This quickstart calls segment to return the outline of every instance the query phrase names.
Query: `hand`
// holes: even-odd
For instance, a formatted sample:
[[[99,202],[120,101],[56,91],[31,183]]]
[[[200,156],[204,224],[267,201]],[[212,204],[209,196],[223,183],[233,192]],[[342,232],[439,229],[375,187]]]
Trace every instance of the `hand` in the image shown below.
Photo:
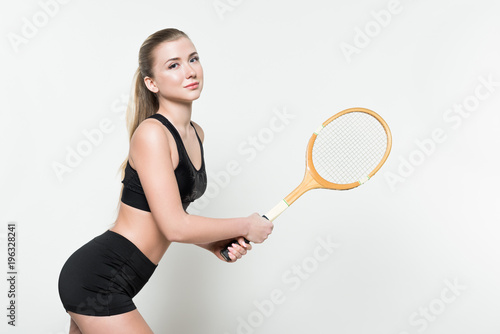
[[[238,243],[234,243],[227,249],[229,250],[228,255],[232,263],[236,261],[236,260],[241,259],[243,255],[246,255],[248,251],[252,249],[252,245],[245,242],[245,238],[241,237],[237,238]],[[235,239],[230,239],[221,241],[215,243],[213,253],[220,259],[227,262],[221,255],[221,251],[225,249],[230,242]]]
[[[272,222],[256,213],[255,213],[248,217],[250,221],[250,226],[248,234],[244,237],[248,240],[255,243],[261,243],[265,241],[272,231],[274,226]]]

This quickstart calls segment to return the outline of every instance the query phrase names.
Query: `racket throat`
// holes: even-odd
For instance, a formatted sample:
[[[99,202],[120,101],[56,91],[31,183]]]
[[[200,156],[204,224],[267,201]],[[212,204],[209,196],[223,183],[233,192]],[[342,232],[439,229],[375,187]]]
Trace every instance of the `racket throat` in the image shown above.
[[[289,206],[294,202],[302,195],[306,192],[313,189],[321,188],[321,186],[313,177],[309,172],[310,171],[306,171],[304,178],[300,185],[291,192],[290,194],[286,196],[284,200],[287,204]]]
[[[303,180],[300,185],[296,188],[265,215],[270,221],[274,220],[282,213],[297,199],[303,194],[309,190],[321,187],[319,183],[311,176],[308,170],[307,170]]]

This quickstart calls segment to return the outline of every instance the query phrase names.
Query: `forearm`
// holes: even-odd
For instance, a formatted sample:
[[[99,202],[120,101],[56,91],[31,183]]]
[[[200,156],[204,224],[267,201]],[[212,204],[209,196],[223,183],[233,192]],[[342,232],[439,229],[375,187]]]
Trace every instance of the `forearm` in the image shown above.
[[[188,243],[197,244],[203,247],[203,245],[209,246],[208,244],[216,241],[238,237],[247,235],[249,227],[249,223],[247,218],[221,218],[223,219],[205,217],[194,215],[184,214],[180,220],[169,224],[165,224],[164,231],[165,236],[171,241],[183,243]]]
[[[210,242],[210,243],[199,244],[195,244],[195,245],[200,247],[209,251],[213,251],[213,248],[214,242]]]

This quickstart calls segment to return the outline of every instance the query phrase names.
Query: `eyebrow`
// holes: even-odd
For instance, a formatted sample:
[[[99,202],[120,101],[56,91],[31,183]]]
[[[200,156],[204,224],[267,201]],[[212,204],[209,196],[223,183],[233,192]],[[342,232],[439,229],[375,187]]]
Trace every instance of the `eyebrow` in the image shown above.
[[[173,57],[175,58],[171,58],[166,61],[165,61],[164,65],[165,64],[170,61],[178,60],[182,59],[179,57]],[[195,52],[193,52],[190,54],[189,54],[188,58],[191,58],[193,55],[198,54],[196,50]]]

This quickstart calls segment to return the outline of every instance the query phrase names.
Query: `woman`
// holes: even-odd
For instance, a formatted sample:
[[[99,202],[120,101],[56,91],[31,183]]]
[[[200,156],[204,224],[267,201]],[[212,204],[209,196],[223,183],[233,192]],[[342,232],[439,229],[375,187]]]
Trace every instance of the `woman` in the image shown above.
[[[171,242],[194,243],[212,252],[223,261],[220,252],[233,240],[238,240],[229,249],[229,256],[232,262],[244,256],[251,247],[244,239],[261,244],[273,230],[273,224],[256,213],[247,218],[215,219],[187,214],[185,210],[190,203],[201,196],[206,188],[206,177],[202,143],[204,134],[200,126],[191,121],[192,102],[199,97],[203,86],[203,71],[195,47],[186,34],[176,29],[164,29],[148,37],[141,47],[139,54],[139,67],[136,73],[134,100],[129,106],[133,112],[133,119],[129,118],[130,146],[128,157],[123,165],[123,185],[118,215],[113,227],[92,240],[73,253],[64,265],[59,278],[59,293],[64,306],[71,317],[70,333],[153,333],[133,304],[132,299],[149,279]]]

